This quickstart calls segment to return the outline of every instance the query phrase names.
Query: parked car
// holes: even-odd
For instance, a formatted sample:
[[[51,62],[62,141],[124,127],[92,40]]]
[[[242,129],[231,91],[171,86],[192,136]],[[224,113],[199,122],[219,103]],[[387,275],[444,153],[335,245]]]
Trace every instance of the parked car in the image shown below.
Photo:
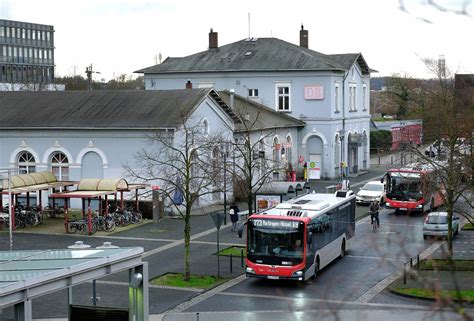
[[[434,236],[447,237],[448,233],[448,216],[447,212],[433,212],[429,213],[425,219],[423,229],[423,237],[425,240],[429,236]],[[459,232],[459,217],[453,216],[452,225],[453,235],[453,239]]]
[[[383,204],[384,192],[384,184],[379,181],[371,181],[367,183],[366,183],[356,195],[356,202],[360,204],[365,203],[367,204],[373,202],[371,201],[377,200],[382,204]]]

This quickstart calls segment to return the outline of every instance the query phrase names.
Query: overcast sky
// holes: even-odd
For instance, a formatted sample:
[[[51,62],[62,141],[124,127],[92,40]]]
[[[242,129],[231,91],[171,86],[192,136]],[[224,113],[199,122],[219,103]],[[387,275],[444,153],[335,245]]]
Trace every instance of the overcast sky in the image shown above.
[[[310,0],[306,1],[260,0],[240,0],[236,1],[214,0],[0,0],[0,19],[5,19],[53,25],[55,30],[55,48],[56,76],[83,74],[87,65],[92,64],[94,70],[100,71],[102,75],[94,75],[94,79],[110,79],[121,74],[131,74],[136,70],[153,65],[160,52],[164,60],[167,56],[180,57],[206,50],[208,45],[208,32],[211,27],[218,32],[219,46],[249,37],[249,11],[250,13],[250,36],[255,37],[274,37],[299,45],[299,33],[301,22],[309,32],[309,48],[327,54],[361,52],[372,69],[379,70],[372,76],[387,76],[395,73],[424,78],[431,76],[420,59],[445,56],[447,65],[452,71],[460,73],[474,73],[474,17],[473,0],[434,0],[434,5],[428,5],[429,0]],[[462,3],[468,3],[465,7],[467,14],[456,14],[464,8]]]

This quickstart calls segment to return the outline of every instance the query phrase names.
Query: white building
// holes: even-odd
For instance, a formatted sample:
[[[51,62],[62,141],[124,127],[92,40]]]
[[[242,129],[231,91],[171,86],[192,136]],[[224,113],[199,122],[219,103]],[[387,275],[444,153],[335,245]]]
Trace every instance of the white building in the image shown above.
[[[300,161],[307,162],[310,169],[310,178],[334,178],[340,176],[340,162],[347,164],[350,173],[369,169],[369,147],[370,117],[369,113],[370,89],[370,70],[361,53],[328,55],[308,49],[308,31],[302,27],[300,33],[300,47],[276,38],[257,38],[245,39],[219,47],[217,33],[211,30],[209,34],[209,49],[183,58],[169,57],[161,64],[138,70],[137,73],[144,73],[146,90],[162,90],[183,88],[186,81],[188,87],[206,88],[213,87],[219,90],[234,90],[236,94],[268,107],[279,113],[290,116],[306,123],[292,136],[294,157],[291,158],[292,166],[297,169]],[[274,155],[278,160],[284,152],[284,144],[287,137],[277,136],[273,142]]]

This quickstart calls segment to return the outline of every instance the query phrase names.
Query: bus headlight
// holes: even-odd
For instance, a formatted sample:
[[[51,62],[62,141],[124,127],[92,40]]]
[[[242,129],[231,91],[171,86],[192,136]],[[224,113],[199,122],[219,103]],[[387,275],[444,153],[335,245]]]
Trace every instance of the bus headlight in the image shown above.
[[[247,267],[246,270],[247,273],[255,273],[254,269],[250,267]]]
[[[297,276],[298,277],[303,276],[303,271],[297,271],[293,273],[293,276]]]
[[[422,208],[423,206],[424,205],[421,204],[417,205],[417,208]]]

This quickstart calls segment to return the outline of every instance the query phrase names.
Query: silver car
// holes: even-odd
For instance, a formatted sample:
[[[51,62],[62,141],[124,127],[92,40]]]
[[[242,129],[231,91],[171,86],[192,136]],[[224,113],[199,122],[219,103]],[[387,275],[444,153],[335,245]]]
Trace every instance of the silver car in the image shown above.
[[[429,236],[434,236],[447,237],[448,233],[448,219],[447,212],[433,212],[428,214],[424,221],[423,232],[423,237],[425,240]],[[453,239],[459,232],[459,217],[453,216],[452,225],[453,235]]]

